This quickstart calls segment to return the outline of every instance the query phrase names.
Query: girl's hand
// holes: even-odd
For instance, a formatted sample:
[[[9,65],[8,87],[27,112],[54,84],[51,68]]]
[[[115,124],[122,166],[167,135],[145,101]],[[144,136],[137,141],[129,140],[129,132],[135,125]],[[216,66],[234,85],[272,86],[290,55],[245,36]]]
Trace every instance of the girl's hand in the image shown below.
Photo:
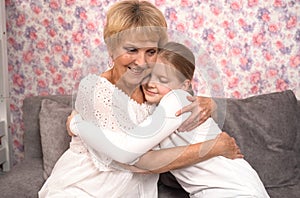
[[[77,114],[79,114],[74,110],[73,110],[70,115],[69,115],[67,119],[66,124],[67,131],[70,136],[75,136],[74,132],[73,134],[70,128],[70,123],[73,117]]]
[[[242,158],[244,157],[239,148],[234,138],[230,136],[225,132],[221,132],[215,139],[215,141],[214,148],[217,154],[218,155],[223,156],[230,159]]]
[[[187,112],[191,112],[191,114],[181,125],[178,129],[178,131],[190,131],[196,128],[210,117],[211,117],[212,113],[216,110],[217,106],[213,99],[212,98],[197,96],[188,96],[187,99],[192,102],[192,103],[184,107],[176,113],[176,117],[182,114]]]

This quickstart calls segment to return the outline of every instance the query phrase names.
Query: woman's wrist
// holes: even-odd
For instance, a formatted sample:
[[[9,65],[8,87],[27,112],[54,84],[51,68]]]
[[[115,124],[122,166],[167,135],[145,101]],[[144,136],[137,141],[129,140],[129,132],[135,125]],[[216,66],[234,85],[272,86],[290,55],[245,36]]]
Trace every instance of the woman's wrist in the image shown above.
[[[221,145],[219,144],[217,144],[217,138],[214,139],[205,141],[204,143],[203,141],[199,149],[199,158],[203,161],[209,159],[213,157],[220,156],[222,153]]]

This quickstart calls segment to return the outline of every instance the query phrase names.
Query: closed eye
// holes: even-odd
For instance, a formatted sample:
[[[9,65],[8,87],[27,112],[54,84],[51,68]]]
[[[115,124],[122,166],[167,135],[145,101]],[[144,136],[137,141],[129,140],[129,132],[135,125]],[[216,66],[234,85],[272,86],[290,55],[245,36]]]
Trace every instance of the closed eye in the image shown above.
[[[169,79],[165,77],[159,77],[159,82],[165,84],[169,83]]]

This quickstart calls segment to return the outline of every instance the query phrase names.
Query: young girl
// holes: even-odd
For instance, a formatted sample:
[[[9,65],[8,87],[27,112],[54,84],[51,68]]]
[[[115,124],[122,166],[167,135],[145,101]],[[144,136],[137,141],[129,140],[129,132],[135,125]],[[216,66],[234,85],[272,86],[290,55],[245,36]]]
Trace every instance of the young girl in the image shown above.
[[[221,156],[219,156],[191,166],[176,170],[172,170],[171,172],[186,191],[189,192],[191,197],[269,197],[259,177],[254,169],[243,159],[230,160]],[[143,86],[145,97],[147,101],[156,104],[172,90],[178,95],[189,95],[189,93],[173,89],[179,89],[189,91],[192,78],[195,67],[193,53],[183,45],[171,42],[164,46],[158,54],[157,64],[153,69],[148,83]],[[210,118],[192,132],[178,133],[175,132],[160,143],[160,148],[167,148],[191,144],[195,142],[200,142],[215,138],[221,131],[212,118]]]
[[[133,158],[144,152],[145,147],[149,146],[150,142],[149,137],[165,136],[164,140],[160,142],[159,146],[162,150],[179,146],[187,146],[196,142],[201,142],[214,139],[221,133],[221,130],[211,117],[197,128],[190,132],[176,132],[176,128],[180,125],[183,119],[176,118],[174,109],[180,108],[188,103],[186,96],[190,95],[191,89],[191,82],[195,68],[195,59],[193,54],[188,48],[181,44],[169,42],[159,51],[157,61],[145,83],[143,89],[147,102],[158,106],[151,117],[149,117],[134,129],[128,129],[121,141],[111,132],[104,130],[94,132],[98,129],[91,127],[83,132],[79,132],[84,128],[87,129],[87,125],[82,128],[82,122],[78,114],[73,118],[79,123],[75,124],[73,120],[72,129],[86,142],[95,149],[100,151],[120,162],[133,164],[138,168],[150,170],[159,170],[161,165],[154,157],[152,161],[148,161],[143,160],[143,156],[135,160]],[[217,156],[202,162],[197,163],[191,166],[185,166],[180,169],[172,170],[171,171],[183,188],[189,193],[191,197],[259,197],[264,198],[269,197],[256,171],[243,159],[236,159],[232,160],[221,156]],[[104,143],[108,142],[115,145],[120,150],[127,151],[119,153],[118,150],[106,151]],[[204,156],[212,147],[208,146],[201,149],[199,155]],[[165,163],[166,165],[176,158],[177,156],[166,155]],[[170,135],[163,134],[169,130],[175,131]]]

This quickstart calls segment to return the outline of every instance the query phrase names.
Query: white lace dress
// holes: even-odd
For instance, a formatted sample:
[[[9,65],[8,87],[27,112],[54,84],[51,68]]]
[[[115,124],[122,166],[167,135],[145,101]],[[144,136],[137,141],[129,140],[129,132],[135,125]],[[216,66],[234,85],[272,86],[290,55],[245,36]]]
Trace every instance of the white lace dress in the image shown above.
[[[158,174],[147,174],[133,173],[120,167],[111,159],[100,153],[95,154],[93,150],[84,144],[79,137],[73,137],[69,148],[60,158],[57,162],[50,176],[46,181],[39,193],[39,197],[85,197],[134,198],[157,198],[157,188]],[[121,133],[125,130],[133,128],[151,113],[154,107],[144,104],[139,104],[131,99],[123,92],[117,88],[106,79],[96,75],[89,75],[81,81],[76,101],[75,108],[85,120],[87,120],[100,127],[108,129],[115,133]]]

